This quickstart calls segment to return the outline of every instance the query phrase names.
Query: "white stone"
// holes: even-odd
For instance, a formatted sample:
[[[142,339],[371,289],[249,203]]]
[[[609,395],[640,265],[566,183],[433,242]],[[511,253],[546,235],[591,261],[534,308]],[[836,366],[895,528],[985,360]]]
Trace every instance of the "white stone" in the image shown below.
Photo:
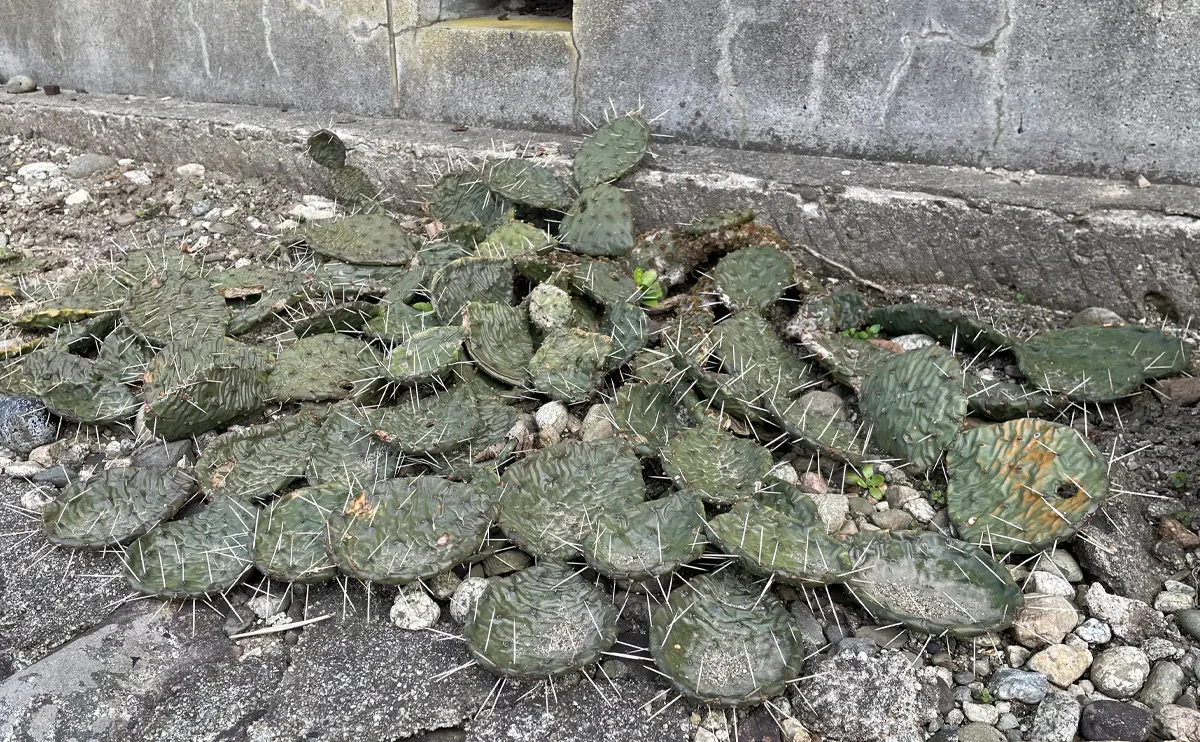
[[[808,497],[816,503],[818,514],[827,533],[836,533],[843,527],[849,512],[849,501],[847,496],[839,493],[806,493]]]
[[[1172,613],[1193,608],[1195,607],[1196,590],[1183,583],[1168,579],[1165,584],[1165,590],[1157,595],[1154,602],[1154,608],[1165,613]]]
[[[1131,697],[1141,689],[1150,672],[1150,664],[1144,652],[1134,647],[1120,646],[1103,651],[1096,657],[1091,669],[1090,678],[1096,689],[1109,697],[1119,699]]]
[[[291,208],[287,213],[291,216],[302,221],[317,221],[330,219],[336,217],[336,210],[331,207],[327,209],[310,206],[306,204],[298,204]]]
[[[55,492],[50,488],[34,487],[23,493],[20,502],[22,508],[33,513],[39,513],[55,500]]]
[[[535,413],[535,421],[538,427],[539,440],[542,446],[549,446],[559,442],[566,431],[569,423],[569,413],[565,405],[559,401],[552,401],[539,408]]]
[[[205,166],[197,163],[189,163],[176,168],[177,175],[186,179],[198,179],[204,177],[206,170]]]
[[[17,174],[26,181],[35,180],[48,180],[60,176],[61,170],[59,166],[53,163],[47,162],[35,162],[24,165],[18,169]]]
[[[6,466],[4,472],[7,476],[14,477],[29,478],[42,471],[45,467],[33,461],[18,461]]]
[[[1092,663],[1093,658],[1091,652],[1085,647],[1062,644],[1047,647],[1030,657],[1026,665],[1027,669],[1045,674],[1057,686],[1065,688],[1080,678]]]
[[[968,701],[964,701],[962,709],[965,716],[969,721],[993,725],[998,721],[999,713],[995,707],[989,704],[979,704]]]
[[[795,486],[799,485],[799,477],[794,468],[789,462],[780,462],[770,470],[769,475]]]
[[[397,594],[389,615],[392,622],[399,628],[409,630],[421,630],[433,627],[439,619],[441,614],[440,606],[425,592],[418,581],[401,588]]]
[[[65,197],[64,202],[67,206],[76,206],[84,204],[91,200],[91,196],[88,190],[82,188],[77,190]]]
[[[891,338],[892,342],[899,346],[905,352],[936,345],[936,340],[929,336],[921,334],[909,334]]]
[[[1058,574],[1042,571],[1036,571],[1031,574],[1030,579],[1026,587],[1026,593],[1059,596],[1069,598],[1074,596],[1075,590],[1067,580]]]
[[[1036,648],[1049,644],[1057,644],[1062,642],[1067,633],[1071,632],[1079,622],[1079,615],[1074,605],[1062,596],[1030,596],[1019,613],[1012,627],[1013,634],[1019,643],[1029,648]]]
[[[290,592],[285,590],[281,592],[269,595],[265,593],[256,594],[247,601],[247,607],[259,618],[265,620],[284,612],[290,606]]]
[[[903,509],[913,516],[915,520],[923,524],[931,522],[936,516],[936,511],[931,503],[923,498],[917,498],[908,501],[903,504]]]
[[[37,447],[30,451],[27,457],[29,461],[37,464],[44,468],[49,468],[55,465],[55,456],[61,448],[57,443],[51,443],[46,445]]]
[[[460,624],[465,623],[471,615],[478,601],[490,584],[487,579],[480,577],[468,577],[460,583],[453,593],[450,604],[450,614],[452,619]]]
[[[123,176],[131,182],[139,186],[149,186],[152,182],[150,174],[145,170],[139,169],[124,172]]]
[[[1094,618],[1089,618],[1076,628],[1074,632],[1077,637],[1091,645],[1095,645],[1107,643],[1112,640],[1112,632],[1107,623]]]

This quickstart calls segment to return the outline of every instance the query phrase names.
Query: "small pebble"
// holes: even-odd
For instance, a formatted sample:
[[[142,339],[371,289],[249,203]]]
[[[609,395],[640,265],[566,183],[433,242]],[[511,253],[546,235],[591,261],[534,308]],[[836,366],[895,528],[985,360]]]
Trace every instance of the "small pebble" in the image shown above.
[[[398,592],[389,614],[392,623],[401,629],[410,630],[421,630],[433,627],[439,619],[441,614],[440,606],[425,592],[420,583],[416,582],[401,588]]]
[[[465,623],[472,613],[478,601],[490,584],[488,580],[482,577],[470,576],[461,582],[454,592],[450,602],[450,614],[452,619],[460,624]]]
[[[26,75],[14,75],[8,78],[6,85],[6,91],[11,94],[19,94],[32,92],[37,89],[36,83],[32,78]]]

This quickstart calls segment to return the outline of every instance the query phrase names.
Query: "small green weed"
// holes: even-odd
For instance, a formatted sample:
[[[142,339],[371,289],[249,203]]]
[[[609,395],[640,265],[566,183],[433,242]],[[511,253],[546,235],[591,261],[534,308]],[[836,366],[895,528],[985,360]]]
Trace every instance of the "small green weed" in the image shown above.
[[[1189,481],[1189,476],[1187,471],[1173,471],[1168,476],[1168,484],[1173,490],[1181,491],[1187,488]]]
[[[865,340],[870,340],[878,337],[881,331],[881,327],[878,323],[863,329],[849,329],[842,332],[843,336]]]
[[[876,500],[880,500],[884,497],[885,479],[883,475],[874,473],[873,465],[865,465],[862,469],[861,473],[853,473],[848,476],[848,481],[866,491],[870,497]]]
[[[434,311],[433,305],[428,302],[417,302],[411,306],[418,311],[426,313],[430,313]]]
[[[655,307],[665,297],[665,290],[660,282],[656,271],[637,267],[634,271],[633,277],[640,290],[641,298],[641,304],[648,307]]]

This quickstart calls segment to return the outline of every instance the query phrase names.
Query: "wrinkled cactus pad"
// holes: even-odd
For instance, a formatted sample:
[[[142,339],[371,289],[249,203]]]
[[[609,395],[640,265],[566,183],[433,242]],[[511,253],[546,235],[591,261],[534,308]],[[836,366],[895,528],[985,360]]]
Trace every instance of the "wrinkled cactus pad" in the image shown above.
[[[403,303],[385,302],[380,312],[363,326],[362,331],[366,336],[391,343],[404,342],[415,334],[440,324],[434,312],[420,310]]]
[[[309,402],[328,401],[347,398],[365,390],[373,379],[379,375],[373,350],[368,344],[341,334],[327,333],[305,337],[284,348],[279,354],[270,377],[271,395],[276,401],[305,401]]]
[[[331,513],[343,510],[349,489],[342,485],[326,485],[289,491],[260,514],[254,542],[254,564],[259,571],[272,579],[302,583],[317,583],[327,581],[337,574],[337,566],[328,555],[325,546],[326,520]]]
[[[894,344],[884,341],[863,339],[840,334],[815,333],[801,338],[801,345],[809,351],[834,380],[857,392],[861,392],[863,382],[885,362],[897,354]]]
[[[569,285],[572,291],[582,294],[604,306],[635,303],[639,298],[641,290],[628,270],[623,268],[617,263],[599,258],[594,259],[581,259],[567,270]]]
[[[400,345],[391,350],[381,367],[383,374],[394,382],[404,385],[414,385],[444,378],[461,359],[461,350],[466,334],[461,326],[435,326],[412,335]]]
[[[648,150],[650,138],[650,126],[641,114],[636,112],[615,118],[601,126],[585,140],[574,158],[574,175],[577,185],[584,189],[614,181],[631,171],[642,161]]]
[[[617,635],[617,609],[599,588],[576,575],[567,567],[551,562],[543,562],[491,583],[479,600],[464,631],[472,657],[490,672],[507,677],[524,678],[553,677],[578,670],[599,660],[601,654],[615,643]]]
[[[345,204],[353,204],[367,207],[367,211],[374,210],[374,202],[379,198],[379,191],[366,172],[361,168],[354,166],[344,166],[331,171],[331,186],[336,199]]]
[[[700,426],[682,432],[672,438],[663,452],[663,463],[667,473],[681,489],[692,490],[707,502],[718,504],[729,504],[752,497],[773,465],[771,452],[749,440],[740,438],[712,426]]]
[[[665,385],[627,384],[619,389],[612,407],[614,422],[620,433],[634,445],[640,456],[658,456],[675,437],[691,425],[690,415],[678,409],[674,402],[671,388]]]
[[[456,386],[438,393],[411,394],[392,406],[376,408],[367,412],[373,435],[403,453],[411,455],[444,453],[465,447],[470,444],[480,424],[471,395],[466,389]]]
[[[309,316],[301,318],[292,324],[292,334],[299,339],[319,334],[340,333],[356,334],[382,310],[379,305],[364,301],[355,301],[343,304],[339,304],[320,310]]]
[[[786,408],[773,411],[770,419],[785,430],[791,438],[813,451],[837,460],[857,465],[868,455],[868,433],[862,424],[856,426],[842,419],[811,409],[811,405],[801,400],[791,400]]]
[[[1067,394],[1068,399],[1079,402],[1108,402],[1133,394],[1148,380],[1179,373],[1187,367],[1189,356],[1181,341],[1155,329],[1134,325],[1109,327],[1085,326],[1045,333],[1013,346],[1022,373],[1037,387]]]
[[[66,353],[48,350],[38,350],[27,355],[21,363],[20,376],[27,391],[42,398],[47,407],[60,416],[69,420],[93,424],[107,423],[131,418],[137,412],[138,402],[129,390],[120,383],[101,377],[94,361]]]
[[[186,518],[161,524],[132,542],[125,556],[124,565],[128,582],[136,591],[168,598],[199,597],[225,591],[237,584],[252,565],[254,536],[258,514],[257,508],[227,497],[221,497],[211,502],[198,513]]]
[[[195,483],[187,473],[177,469],[148,469],[118,468],[102,472],[94,479],[69,485],[42,513],[44,531],[51,542],[62,546],[96,549],[125,542],[142,535],[162,520],[172,517],[186,502],[194,490]]]
[[[514,221],[498,227],[490,233],[485,241],[479,244],[477,252],[480,257],[497,258],[513,258],[521,255],[541,253],[552,249],[557,245],[557,241],[547,233],[526,222]]]
[[[360,265],[395,266],[407,265],[421,247],[420,239],[404,230],[399,223],[384,214],[372,213],[351,216],[340,219],[323,220],[306,225],[302,233],[306,245],[315,252],[332,259]]]
[[[611,185],[601,184],[584,190],[561,221],[559,237],[563,244],[573,251],[584,255],[617,257],[627,255],[634,246],[632,212],[628,198],[623,192]]]
[[[307,461],[306,477],[309,483],[315,485],[333,482],[338,482],[348,486],[367,487],[377,481],[393,478],[399,463],[399,456],[395,450],[375,437],[370,411],[343,401],[331,407],[316,432]]]
[[[568,404],[580,403],[592,398],[603,379],[603,372],[609,357],[613,352],[612,340],[608,336],[572,328],[554,330],[545,338],[529,363],[533,386],[543,394]]]
[[[746,382],[755,388],[768,393],[772,399],[780,400],[799,396],[812,381],[813,373],[811,367],[780,339],[763,317],[754,311],[746,310],[735,314],[716,324],[713,331],[714,351],[721,361],[721,370],[725,373],[743,376]]]
[[[467,257],[451,261],[434,273],[430,288],[432,302],[439,319],[447,323],[455,322],[469,301],[514,304],[514,272],[512,262],[504,259]]]
[[[524,159],[510,158],[489,162],[484,165],[480,176],[483,181],[493,192],[510,201],[542,209],[563,210],[571,203],[571,196],[549,169]]]
[[[666,674],[675,688],[694,701],[725,706],[754,704],[782,694],[787,683],[798,676],[804,660],[803,644],[785,607],[775,596],[734,571],[727,570],[694,578],[687,587],[673,590],[668,600],[654,611],[651,618],[649,644],[658,668]]]
[[[1041,420],[1029,418],[974,428],[961,435],[947,456],[949,478],[947,496],[950,519],[962,539],[997,552],[1032,553],[1073,535],[1083,520],[1096,511],[1110,495],[1107,460],[1073,428]]]
[[[972,352],[988,352],[1012,346],[1013,340],[990,325],[956,310],[915,303],[873,308],[867,312],[861,324],[872,325],[878,324],[886,335],[895,337],[910,334],[922,334],[932,337],[945,346]]]
[[[794,585],[830,584],[843,582],[845,578],[844,550],[840,542],[827,535],[818,514],[815,502],[806,497],[787,498],[789,511],[785,512],[755,500],[737,502],[729,512],[717,516],[707,523],[709,539],[723,551],[738,558],[742,566],[754,574],[773,577],[784,583]]]
[[[704,508],[698,496],[691,492],[678,492],[657,500],[631,504],[621,510],[607,513],[599,518],[595,531],[584,538],[582,551],[589,565],[602,575],[614,579],[639,581],[663,576],[698,558],[706,548]]]
[[[508,221],[512,207],[505,199],[494,192],[484,183],[477,172],[452,172],[442,177],[434,187],[429,204],[430,215],[445,225],[455,225],[474,222],[486,226],[495,226]]]
[[[362,580],[385,584],[407,584],[418,579],[429,578],[461,563],[481,546],[495,513],[495,502],[486,492],[470,485],[430,476],[387,480],[357,494],[328,518],[327,544],[330,556],[342,572]]]
[[[122,310],[124,322],[151,344],[162,345],[172,341],[223,336],[229,327],[230,317],[224,298],[210,287],[208,280],[172,274],[165,277],[155,277],[132,287]]]
[[[499,523],[507,537],[527,552],[540,557],[570,558],[581,549],[584,536],[594,531],[597,520],[602,514],[620,512],[625,506],[643,502],[644,492],[640,462],[619,440],[606,439],[584,443],[565,442],[541,449],[509,467],[504,473],[505,495],[501,502]]]
[[[971,637],[1009,628],[1024,602],[1021,591],[1006,567],[993,560],[985,551],[970,544],[945,537],[937,532],[864,532],[856,536],[849,550],[849,565],[853,574],[845,586],[871,614],[876,622],[883,624],[900,623],[912,630],[935,636]]]
[[[326,129],[321,129],[309,136],[307,143],[307,151],[310,157],[318,164],[328,169],[337,169],[345,166],[348,151],[346,146],[340,138],[333,132]]]
[[[130,329],[122,325],[115,328],[100,344],[95,363],[95,372],[105,378],[124,384],[140,383],[153,355],[152,351],[138,335]]]
[[[1052,416],[1070,404],[1065,394],[1047,392],[1025,383],[1014,383],[1002,379],[996,380],[985,379],[973,370],[964,369],[965,390],[970,410],[973,414],[992,420],[1003,421],[1030,416],[1046,417]]]
[[[220,435],[205,448],[196,465],[196,476],[202,491],[211,496],[223,495],[244,501],[250,501],[268,497],[305,475],[305,462],[314,445],[319,422],[312,414],[300,413],[274,422]]]
[[[615,368],[621,366],[634,356],[637,352],[646,346],[650,333],[649,323],[645,313],[638,307],[631,304],[621,303],[608,305],[606,308],[599,332],[612,338],[614,348],[609,360],[609,368]]]
[[[792,260],[776,247],[769,245],[755,245],[729,254],[722,258],[711,275],[722,301],[732,309],[765,309],[779,299],[795,281],[795,270]]]
[[[464,311],[464,325],[466,329],[466,343],[469,353],[481,369],[496,379],[515,386],[523,386],[529,382],[529,364],[534,353],[533,342],[526,314],[523,309],[505,304],[472,302],[468,303]]]

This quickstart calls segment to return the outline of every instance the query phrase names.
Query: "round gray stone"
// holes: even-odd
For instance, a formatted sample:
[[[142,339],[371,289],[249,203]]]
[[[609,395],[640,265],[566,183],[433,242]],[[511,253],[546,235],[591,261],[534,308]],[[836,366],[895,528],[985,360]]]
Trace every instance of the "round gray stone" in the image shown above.
[[[37,89],[35,81],[30,77],[26,75],[14,75],[7,80],[6,87],[7,92],[11,94],[16,94],[32,92]]]
[[[961,727],[958,731],[958,738],[959,742],[1005,742],[1006,738],[1000,731],[989,725],[978,722],[973,722]]]
[[[1109,740],[1129,742],[1145,742],[1149,737],[1153,727],[1153,715],[1148,711],[1128,703],[1111,700],[1097,700],[1083,708],[1080,719],[1079,731],[1084,740]]]
[[[1150,665],[1145,653],[1134,647],[1122,646],[1111,648],[1100,653],[1095,659],[1091,668],[1090,679],[1097,690],[1113,698],[1128,698],[1141,690],[1150,672]]]
[[[1188,609],[1175,614],[1176,621],[1180,629],[1192,637],[1193,639],[1200,640],[1200,609]]]
[[[0,445],[22,456],[26,456],[34,449],[52,442],[58,437],[58,421],[47,409],[40,399],[35,397],[17,396],[0,396]]]

